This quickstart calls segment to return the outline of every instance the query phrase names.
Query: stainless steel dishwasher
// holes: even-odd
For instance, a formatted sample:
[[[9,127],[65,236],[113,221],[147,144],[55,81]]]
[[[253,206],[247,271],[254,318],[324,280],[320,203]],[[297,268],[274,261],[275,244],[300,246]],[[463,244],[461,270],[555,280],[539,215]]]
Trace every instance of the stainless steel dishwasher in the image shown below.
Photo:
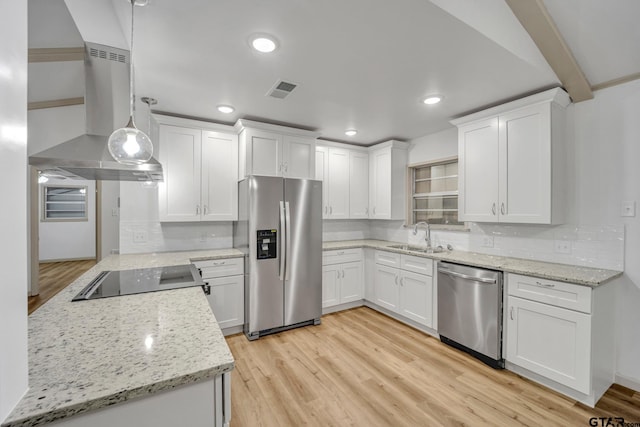
[[[502,293],[503,287],[502,272],[444,262],[440,262],[438,266],[438,331],[441,341],[452,346],[467,352],[494,368],[504,368],[504,361],[502,355]]]

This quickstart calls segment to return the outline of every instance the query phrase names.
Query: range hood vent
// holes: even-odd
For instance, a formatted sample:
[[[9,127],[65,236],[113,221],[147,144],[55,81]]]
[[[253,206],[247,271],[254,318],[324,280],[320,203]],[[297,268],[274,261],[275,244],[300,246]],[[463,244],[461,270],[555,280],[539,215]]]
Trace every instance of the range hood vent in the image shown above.
[[[94,180],[129,181],[163,181],[163,170],[161,165],[154,157],[142,165],[124,165],[115,161],[110,154],[107,147],[108,136],[116,129],[127,123],[129,110],[129,52],[118,48],[85,42],[85,89],[86,133],[29,157],[29,164],[42,171],[59,171],[59,175]]]

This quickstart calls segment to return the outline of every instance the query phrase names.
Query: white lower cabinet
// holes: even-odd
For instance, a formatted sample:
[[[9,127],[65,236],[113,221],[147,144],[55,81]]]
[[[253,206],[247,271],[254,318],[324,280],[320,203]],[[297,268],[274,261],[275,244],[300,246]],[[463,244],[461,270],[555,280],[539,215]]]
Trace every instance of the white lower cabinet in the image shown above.
[[[506,279],[508,296],[505,317],[505,343],[507,368],[568,395],[590,406],[594,405],[614,381],[613,337],[614,301],[613,285],[602,285],[597,288],[508,273]]]
[[[415,256],[377,251],[374,278],[374,303],[384,308],[427,327],[432,327],[433,321],[433,279],[432,275],[433,267],[433,260]],[[400,267],[392,267],[396,264]],[[431,274],[420,274],[427,272]]]
[[[362,254],[362,249],[348,249],[350,250],[328,251],[323,254],[323,280],[322,307],[325,308],[348,303],[359,301],[364,298],[364,277]]]
[[[192,262],[200,271],[203,281],[210,286],[210,293],[207,297],[213,313],[220,327],[225,335],[238,332],[236,329],[244,324],[244,262],[242,258],[231,258],[229,259],[223,259],[199,261]]]
[[[591,316],[589,315],[515,297],[508,296],[509,322],[507,341],[507,360],[541,375],[584,393],[588,395],[590,387],[590,348]]]

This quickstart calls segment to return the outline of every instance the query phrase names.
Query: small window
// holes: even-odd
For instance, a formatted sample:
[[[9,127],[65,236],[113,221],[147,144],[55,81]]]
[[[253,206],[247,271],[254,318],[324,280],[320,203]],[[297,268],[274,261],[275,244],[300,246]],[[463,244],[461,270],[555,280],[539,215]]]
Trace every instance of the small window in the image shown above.
[[[87,214],[87,186],[44,185],[43,188],[42,221],[85,221],[88,219]]]
[[[410,216],[408,219],[410,224],[414,224],[420,221],[425,221],[430,224],[453,225],[457,226],[465,224],[458,221],[458,162],[456,158],[410,166],[409,170],[410,184],[409,207]]]

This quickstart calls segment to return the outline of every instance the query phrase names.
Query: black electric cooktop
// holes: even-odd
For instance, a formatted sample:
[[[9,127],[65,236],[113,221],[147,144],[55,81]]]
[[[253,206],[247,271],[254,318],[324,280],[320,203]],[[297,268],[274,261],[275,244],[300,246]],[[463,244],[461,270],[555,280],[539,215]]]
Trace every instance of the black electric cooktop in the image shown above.
[[[143,293],[197,286],[203,286],[202,278],[193,264],[185,265],[114,271],[103,271],[95,278],[78,294],[71,301],[77,301]]]

